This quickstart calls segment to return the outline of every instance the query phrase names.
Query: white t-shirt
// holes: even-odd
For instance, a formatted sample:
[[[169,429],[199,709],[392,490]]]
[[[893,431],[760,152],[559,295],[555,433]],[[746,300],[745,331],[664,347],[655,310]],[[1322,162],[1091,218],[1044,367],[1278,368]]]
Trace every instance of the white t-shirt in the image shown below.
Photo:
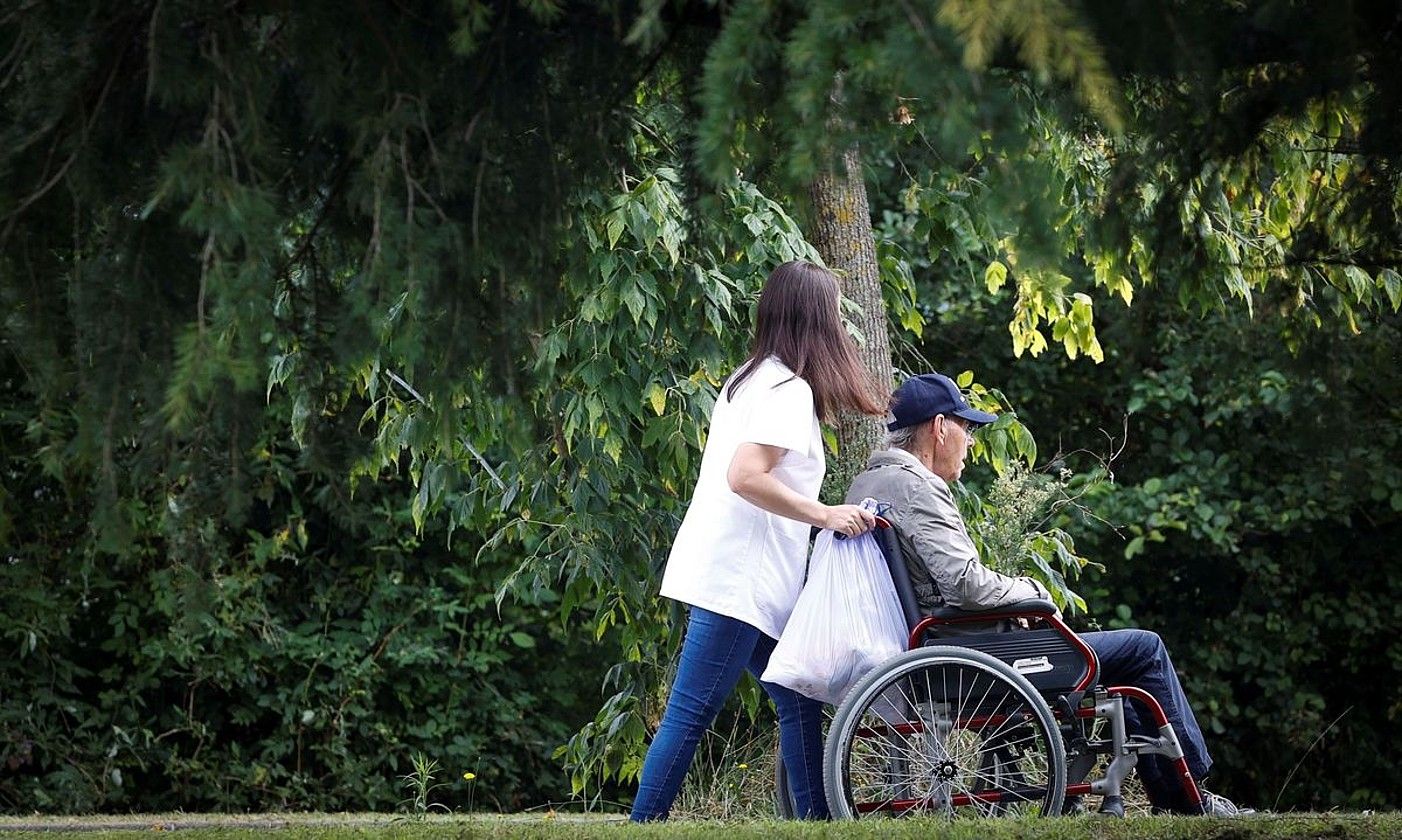
[[[809,524],[766,512],[731,491],[726,475],[738,446],[743,443],[767,444],[788,450],[771,473],[784,484],[807,498],[817,498],[826,467],[822,436],[809,385],[773,356],[763,361],[729,401],[724,387],[714,407],[696,489],[671,551],[661,587],[662,595],[748,623],[772,638],[779,638],[803,585],[810,532]]]

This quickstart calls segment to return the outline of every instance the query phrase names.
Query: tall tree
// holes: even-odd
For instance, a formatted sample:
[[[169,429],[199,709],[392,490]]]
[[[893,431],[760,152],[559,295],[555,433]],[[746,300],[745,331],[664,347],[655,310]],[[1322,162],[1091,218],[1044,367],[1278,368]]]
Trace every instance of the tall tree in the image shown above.
[[[889,387],[893,377],[887,310],[884,300],[869,206],[859,150],[855,146],[843,153],[837,166],[819,173],[809,189],[814,218],[810,238],[826,264],[837,271],[842,280],[843,294],[857,305],[858,311],[848,314],[859,335],[861,357],[876,387]],[[849,412],[840,417],[837,429],[838,459],[835,468],[830,471],[829,487],[845,488],[864,467],[869,453],[879,446],[883,429],[881,420]]]

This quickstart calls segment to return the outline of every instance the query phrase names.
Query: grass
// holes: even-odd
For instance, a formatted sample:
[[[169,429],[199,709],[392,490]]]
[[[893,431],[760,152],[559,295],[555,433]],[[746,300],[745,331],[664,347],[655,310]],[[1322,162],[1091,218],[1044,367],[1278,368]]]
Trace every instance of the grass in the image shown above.
[[[763,820],[775,816],[774,793],[775,766],[778,759],[777,726],[748,726],[740,717],[734,717],[728,727],[708,731],[703,738],[677,798],[672,807],[672,819],[680,821],[738,821]]]
[[[835,838],[975,840],[1286,840],[1378,840],[1402,836],[1402,811],[1377,814],[1272,814],[1235,819],[1147,816],[1147,802],[1136,782],[1126,789],[1127,820],[1090,816],[949,822],[936,817],[844,823],[785,822],[773,819],[773,774],[777,751],[775,726],[746,726],[733,719],[728,726],[706,734],[667,824],[631,826],[622,813],[537,812],[516,814],[434,813],[425,789],[413,814],[358,813],[174,814],[95,815],[86,817],[0,816],[0,840],[72,838],[139,838],[172,831],[199,840],[247,840],[271,836],[284,840],[351,840],[355,838],[524,838],[528,840],[648,840],[652,838],[713,838],[729,840],[748,838]],[[424,761],[424,771],[404,777],[414,792],[432,783],[434,770]]]
[[[849,823],[804,823],[769,820],[723,821],[683,821],[645,826],[626,825],[619,816],[563,814],[553,815],[433,815],[421,822],[403,822],[384,814],[148,815],[77,818],[6,818],[0,821],[0,837],[51,840],[58,837],[97,838],[135,838],[175,830],[183,837],[226,840],[274,836],[291,840],[335,840],[376,837],[405,838],[529,838],[541,840],[584,840],[613,838],[837,838],[977,840],[1197,840],[1377,840],[1402,836],[1402,813],[1370,814],[1274,814],[1233,820],[1179,817],[1150,817],[1116,820],[1090,817],[950,822],[935,818]]]

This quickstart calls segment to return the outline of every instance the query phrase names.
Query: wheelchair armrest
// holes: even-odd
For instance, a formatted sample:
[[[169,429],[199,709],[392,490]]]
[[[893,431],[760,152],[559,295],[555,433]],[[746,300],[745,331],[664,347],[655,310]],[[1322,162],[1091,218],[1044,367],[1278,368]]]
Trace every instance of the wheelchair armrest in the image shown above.
[[[967,610],[950,606],[941,606],[934,609],[928,614],[932,617],[943,620],[972,619],[985,615],[994,616],[1013,616],[1054,615],[1057,609],[1052,602],[1044,599],[1029,599],[998,607],[976,610]]]

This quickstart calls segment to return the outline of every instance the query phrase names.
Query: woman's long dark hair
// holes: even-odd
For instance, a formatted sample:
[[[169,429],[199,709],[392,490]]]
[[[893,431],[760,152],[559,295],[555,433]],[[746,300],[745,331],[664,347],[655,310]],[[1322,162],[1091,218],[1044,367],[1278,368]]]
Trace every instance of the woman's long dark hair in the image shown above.
[[[748,359],[731,379],[726,392],[729,400],[763,360],[773,355],[811,387],[817,415],[826,422],[832,420],[837,410],[844,409],[871,415],[885,415],[886,401],[878,397],[871,377],[858,356],[856,346],[844,328],[839,315],[839,286],[837,278],[827,269],[806,261],[789,261],[777,267],[770,275],[760,296],[753,344]]]

